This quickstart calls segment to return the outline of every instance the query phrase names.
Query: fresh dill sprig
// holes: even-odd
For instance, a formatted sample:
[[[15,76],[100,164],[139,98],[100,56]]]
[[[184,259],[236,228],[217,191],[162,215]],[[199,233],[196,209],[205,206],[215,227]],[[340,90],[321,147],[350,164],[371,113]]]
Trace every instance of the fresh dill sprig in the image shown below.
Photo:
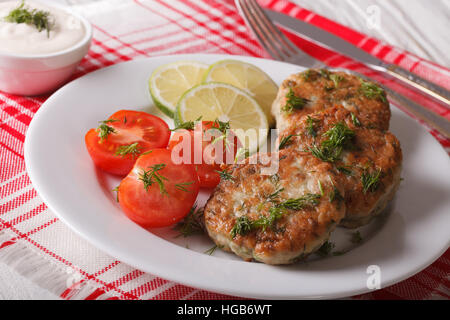
[[[308,115],[307,117],[306,124],[306,128],[307,132],[310,136],[315,137],[317,136],[317,133],[315,127],[316,123],[320,122],[319,121],[319,119],[317,119],[313,118]]]
[[[244,236],[254,230],[261,228],[265,230],[269,227],[273,227],[276,221],[282,217],[286,213],[288,209],[293,210],[300,210],[308,206],[314,206],[318,204],[318,200],[321,196],[318,194],[310,194],[310,193],[298,198],[292,198],[276,204],[269,209],[269,216],[261,216],[255,220],[251,220],[246,216],[242,216],[238,218],[230,233],[231,237],[234,238],[238,235]]]
[[[180,124],[174,128],[172,129],[169,130],[171,131],[175,131],[179,129],[192,130],[194,129],[196,122],[200,121],[202,117],[201,115],[199,118],[198,118],[194,121],[187,121]]]
[[[278,149],[281,150],[283,149],[292,142],[291,139],[295,136],[299,136],[295,134],[290,134],[290,135],[283,137],[279,144],[279,145]]]
[[[242,236],[247,234],[252,231],[253,227],[253,222],[246,216],[241,216],[236,219],[236,222],[232,229],[230,233],[231,237],[234,239],[238,234]]]
[[[289,88],[289,92],[286,95],[286,104],[282,107],[282,111],[289,113],[290,113],[295,109],[299,110],[303,108],[309,101],[310,100],[300,97],[296,96],[292,88]]]
[[[276,190],[267,197],[267,201],[272,202],[276,202],[278,197],[279,197],[280,193],[284,191],[284,188],[280,187],[279,186]]]
[[[213,254],[216,250],[218,248],[223,248],[223,246],[218,245],[214,245],[214,246],[204,252],[204,253],[209,255],[213,255]]]
[[[354,113],[351,113],[351,117],[353,124],[357,127],[361,127],[361,123],[357,117],[356,117]]]
[[[322,135],[328,137],[328,139],[323,141],[320,146],[314,144],[308,148],[311,153],[316,157],[326,162],[333,162],[338,160],[344,148],[349,147],[351,141],[355,135],[355,132],[348,128],[346,124],[342,122],[339,122],[326,132]]]
[[[329,138],[323,142],[323,146],[324,145],[328,147],[343,147],[347,145],[355,135],[355,132],[350,129],[344,122],[339,122],[326,132],[323,134]]]
[[[330,79],[330,72],[326,69],[320,69],[319,71],[320,75],[326,79]]]
[[[303,196],[298,198],[292,198],[288,199],[283,202],[276,205],[277,207],[294,210],[300,210],[306,207],[311,206],[316,206],[319,202],[317,201],[321,198],[321,194],[316,194],[308,193]]]
[[[48,38],[50,36],[50,32],[52,28],[54,23],[51,16],[50,12],[41,10],[33,9],[25,7],[25,1],[22,1],[20,5],[11,11],[9,13],[4,19],[6,22],[15,23],[21,24],[22,23],[33,26],[40,32],[46,29]]]
[[[197,208],[197,204],[195,204],[191,209],[187,215],[182,221],[175,225],[174,229],[180,233],[178,236],[186,237],[197,234],[204,234],[203,216],[203,208]]]
[[[332,74],[328,77],[333,81],[334,85],[335,89],[336,88],[338,87],[340,82],[345,79],[344,78],[344,77],[340,75],[336,74]]]
[[[158,171],[162,170],[167,165],[163,164],[156,164],[152,166],[151,165],[150,170],[145,170],[143,169],[139,176],[139,180],[143,181],[144,187],[146,190],[156,182],[158,184],[160,191],[161,194],[166,195],[168,194],[165,188],[164,181],[167,181],[168,179],[160,174]]]
[[[187,188],[187,186],[191,185],[195,182],[193,181],[189,181],[191,182],[187,182],[179,183],[174,185],[176,189],[186,192],[190,192]]]
[[[324,193],[321,182],[322,181],[318,180],[318,185],[321,197],[322,195],[323,197]]]
[[[112,127],[107,124],[110,123],[115,122],[118,120],[111,119],[109,120],[100,121],[100,124],[97,129],[98,135],[100,137],[100,141],[102,142],[108,137],[110,133],[116,133],[116,130]]]
[[[229,149],[231,144],[233,144],[228,139],[229,132],[230,128],[230,122],[225,122],[218,120],[220,119],[215,119],[213,123],[213,127],[209,129],[212,130],[217,130],[222,134],[217,137],[215,137],[211,143],[212,145],[222,140],[224,141],[225,149]]]
[[[140,151],[141,147],[139,145],[137,141],[136,143],[135,143],[128,145],[119,146],[116,151],[115,154],[115,155],[124,157],[129,154],[131,154],[133,158],[137,157],[140,153]]]
[[[335,200],[339,202],[344,200],[343,196],[342,196],[337,188],[333,184],[333,190],[330,194],[329,197],[329,201],[331,202],[335,201]]]
[[[347,168],[349,167],[341,166],[336,168],[338,169],[337,170],[343,173],[348,176],[350,176],[354,173],[349,169]]]
[[[312,155],[321,160],[327,162],[333,162],[337,160],[338,160],[342,150],[341,148],[334,148],[332,149],[322,146],[321,147],[314,144],[308,148]]]
[[[381,173],[381,169],[380,169],[375,172],[370,173],[365,170],[364,171],[361,176],[361,181],[363,188],[363,192],[365,195],[368,191],[373,192],[378,188],[380,181]]]
[[[357,244],[361,243],[362,239],[362,237],[359,231],[355,231],[357,232],[352,233],[352,236],[350,241],[355,244]]]
[[[335,246],[335,244],[329,241],[327,241],[315,252],[319,255],[323,257],[326,256],[328,256],[334,248]]]
[[[365,96],[370,99],[378,99],[385,103],[387,102],[386,94],[384,90],[376,84],[372,82],[366,81],[361,79],[361,85],[360,89],[361,91],[364,95]]]
[[[231,173],[225,169],[221,171],[217,170],[215,171],[218,173],[219,173],[221,180],[232,180],[234,179]]]

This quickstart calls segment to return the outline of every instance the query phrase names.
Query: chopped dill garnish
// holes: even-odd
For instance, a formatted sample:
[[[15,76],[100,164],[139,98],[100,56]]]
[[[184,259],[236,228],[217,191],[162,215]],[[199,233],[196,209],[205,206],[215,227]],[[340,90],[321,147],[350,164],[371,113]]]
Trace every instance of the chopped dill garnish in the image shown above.
[[[287,97],[285,106],[282,107],[282,111],[289,113],[290,113],[295,109],[299,110],[303,108],[309,101],[310,100],[300,97],[296,96],[292,88],[289,88],[289,92],[285,95],[286,99]]]
[[[324,194],[324,193],[321,182],[322,181],[318,180],[318,185],[320,192],[321,196],[325,195]]]
[[[292,198],[288,199],[283,202],[276,205],[276,207],[294,210],[300,210],[308,206],[315,206],[318,204],[318,200],[321,198],[321,194],[314,194],[308,193],[301,197],[297,198]]]
[[[225,169],[221,171],[217,170],[215,171],[218,173],[219,173],[221,180],[233,180],[233,178],[232,174]]]
[[[361,176],[361,180],[363,188],[363,192],[365,195],[368,191],[373,192],[378,188],[380,180],[381,173],[381,169],[380,169],[375,172],[369,173],[365,169]]]
[[[339,202],[343,200],[344,200],[343,196],[341,195],[339,191],[336,187],[337,186],[333,186],[333,190],[330,194],[329,197],[329,201],[332,202],[336,200]]]
[[[323,257],[326,256],[328,256],[334,248],[335,246],[335,244],[329,241],[327,241],[315,252],[319,255]]]
[[[192,130],[194,129],[196,122],[200,121],[202,117],[201,116],[194,121],[187,121],[180,124],[174,128],[172,129],[169,130],[171,131],[175,131],[179,129]]]
[[[309,69],[307,70],[302,73],[302,78],[303,76],[304,81],[308,81],[311,80],[311,76],[313,72],[313,70]]]
[[[348,128],[348,126],[343,122],[339,122],[326,132],[323,135],[328,137],[328,139],[322,143],[326,146],[329,147],[342,147],[347,145],[355,135],[355,132]]]
[[[204,234],[204,226],[202,221],[203,215],[203,208],[197,208],[197,204],[195,204],[191,209],[187,215],[181,222],[177,223],[173,229],[181,233],[176,237],[181,236],[186,237],[197,234]]]
[[[267,201],[272,202],[273,202],[277,201],[277,197],[278,198],[280,193],[284,191],[284,188],[277,188],[276,190],[267,197]]]
[[[361,80],[361,87],[360,89],[364,95],[365,96],[370,99],[378,99],[385,103],[387,102],[386,94],[384,90],[376,84],[372,82]]]
[[[362,239],[362,237],[359,231],[355,231],[357,232],[352,233],[352,236],[350,241],[355,244],[357,244],[361,243]]]
[[[317,133],[315,128],[315,124],[319,122],[319,119],[311,118],[308,114],[306,122],[306,127],[307,131],[310,136],[315,137],[317,136]]]
[[[341,166],[336,168],[338,169],[337,170],[343,173],[348,176],[352,176],[353,172],[349,169],[347,168],[349,167]]]
[[[288,209],[293,210],[300,210],[308,206],[314,206],[318,204],[318,200],[321,196],[318,194],[311,194],[309,193],[301,197],[288,199],[283,202],[276,204],[269,209],[269,216],[261,216],[257,219],[252,221],[246,216],[242,216],[238,218],[230,233],[231,237],[234,238],[239,234],[239,235],[243,236],[247,234],[256,229],[262,228],[265,231],[268,227],[273,228],[276,221],[284,215]]]
[[[328,137],[328,139],[322,142],[320,146],[314,145],[308,148],[311,153],[316,157],[322,160],[322,161],[331,162],[338,160],[344,148],[349,147],[350,143],[353,138],[355,134],[345,123],[339,122],[326,132],[322,135]]]
[[[189,192],[189,189],[188,191],[187,186],[191,185],[195,182],[193,181],[189,181],[191,182],[186,182],[175,184],[175,188],[177,188],[177,189],[185,192]]]
[[[280,142],[278,149],[281,150],[283,149],[292,142],[291,139],[292,137],[297,136],[299,136],[295,134],[291,134],[285,137],[283,137],[283,138]]]
[[[354,125],[358,127],[361,127],[361,123],[357,117],[356,117],[354,113],[351,113],[351,118]]]
[[[47,33],[47,37],[50,37],[50,32],[54,24],[54,22],[51,18],[50,12],[41,10],[33,9],[25,6],[25,1],[22,1],[20,5],[11,11],[9,12],[8,16],[4,17],[4,20],[7,22],[20,24],[23,23],[33,26],[40,32],[46,29]]]
[[[100,138],[100,142],[102,142],[108,137],[110,133],[116,133],[116,131],[113,127],[109,126],[108,127],[108,123],[115,122],[118,120],[111,119],[109,120],[100,121],[100,124],[97,129],[98,135]]]
[[[214,122],[215,127],[212,128],[215,129],[216,129],[223,133],[227,133],[225,132],[230,129],[230,122],[223,122],[218,119],[217,118]]]
[[[326,69],[320,69],[320,75],[326,79],[329,79],[330,77],[330,72]]]
[[[131,154],[133,158],[137,157],[139,155],[141,147],[138,144],[138,142],[128,145],[120,146],[116,149],[115,155],[124,157],[129,154]]]
[[[218,119],[215,119],[213,123],[213,127],[208,130],[217,130],[222,134],[216,137],[215,137],[211,143],[212,145],[218,142],[219,141],[224,141],[225,148],[228,149],[234,144],[229,141],[228,136],[230,128],[230,122],[223,122]]]
[[[345,79],[344,78],[344,77],[340,75],[336,74],[332,74],[328,77],[333,81],[334,85],[335,89],[336,88],[338,87],[340,82]]]
[[[248,148],[244,148],[242,147],[238,149],[236,153],[234,163],[238,163],[238,162],[247,158],[250,156],[250,152]]]
[[[236,222],[231,231],[230,234],[233,239],[239,234],[240,235],[245,235],[252,231],[253,227],[253,224],[251,220],[246,216],[241,216],[236,219]]]
[[[119,186],[118,186],[113,189],[111,190],[114,192],[116,192],[116,201],[119,202],[118,191],[119,193]]]
[[[162,170],[167,165],[163,164],[156,164],[152,166],[151,165],[150,170],[144,170],[144,168],[139,176],[139,180],[143,181],[144,187],[146,190],[156,182],[158,184],[160,191],[160,193],[164,195],[168,195],[168,194],[165,188],[164,181],[167,181],[168,179],[160,174],[158,171]]]
[[[222,248],[222,246],[214,245],[213,247],[205,251],[204,253],[209,255],[213,255],[213,254],[216,250],[218,248]]]
[[[140,155],[146,155],[152,153],[152,150],[149,150],[145,152]]]

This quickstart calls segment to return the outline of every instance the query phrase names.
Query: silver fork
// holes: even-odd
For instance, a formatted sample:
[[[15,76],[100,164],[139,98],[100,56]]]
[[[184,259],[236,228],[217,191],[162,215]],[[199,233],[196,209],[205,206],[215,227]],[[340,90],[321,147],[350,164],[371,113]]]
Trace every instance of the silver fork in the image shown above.
[[[236,5],[241,15],[260,43],[263,47],[274,59],[299,65],[310,68],[321,68],[326,67],[326,65],[302,51],[283,34],[278,27],[277,28],[255,0],[235,0]],[[449,139],[450,137],[450,122],[446,119],[432,112],[406,97],[394,91],[387,87],[383,87],[393,102],[403,107],[418,118],[426,123],[432,128],[440,132]],[[344,71],[354,74],[362,78],[370,80],[362,74],[349,70]],[[343,69],[334,69],[338,71]]]
[[[272,22],[255,0],[235,0],[236,5],[241,15],[259,42],[270,55],[277,60],[296,64],[313,68],[322,68],[327,66],[320,61],[311,57],[302,51],[285,36]]]

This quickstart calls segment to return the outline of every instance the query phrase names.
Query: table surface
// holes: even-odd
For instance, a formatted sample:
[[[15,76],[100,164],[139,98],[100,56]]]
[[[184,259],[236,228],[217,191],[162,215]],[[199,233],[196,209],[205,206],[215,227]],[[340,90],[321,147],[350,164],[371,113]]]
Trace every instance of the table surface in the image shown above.
[[[450,41],[448,41],[448,33],[450,17],[450,0],[437,0],[433,1],[417,0],[398,0],[394,1],[374,0],[295,0],[294,2],[301,6],[349,27],[415,54],[420,57],[450,68]],[[57,296],[31,282],[3,263],[0,263],[0,300],[7,299],[60,299]],[[79,6],[90,2],[109,1],[107,0],[39,0],[43,2],[57,3],[70,6]]]

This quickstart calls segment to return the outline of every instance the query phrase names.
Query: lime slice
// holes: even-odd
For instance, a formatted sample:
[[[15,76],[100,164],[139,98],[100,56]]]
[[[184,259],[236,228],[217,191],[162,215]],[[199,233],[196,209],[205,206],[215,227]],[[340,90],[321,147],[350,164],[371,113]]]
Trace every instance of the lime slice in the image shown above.
[[[173,117],[176,107],[178,101],[184,92],[196,85],[201,83],[205,72],[209,65],[193,61],[179,61],[176,62],[160,66],[153,72],[149,80],[149,88],[150,94],[156,106],[168,116]]]
[[[270,126],[274,126],[274,119],[271,113],[272,104],[277,95],[278,87],[272,79],[263,71],[257,67],[251,64],[234,60],[222,60],[210,66],[204,78],[204,82],[222,82],[230,84],[247,91],[260,105],[267,117]]]
[[[182,96],[178,103],[174,122],[179,123],[196,120],[201,116],[202,120],[213,121],[217,119],[224,122],[230,122],[230,127],[250,153],[257,151],[258,147],[266,141],[268,132],[268,126],[267,119],[263,111],[255,99],[251,97],[248,93],[236,87],[224,83],[210,82],[193,87]]]

